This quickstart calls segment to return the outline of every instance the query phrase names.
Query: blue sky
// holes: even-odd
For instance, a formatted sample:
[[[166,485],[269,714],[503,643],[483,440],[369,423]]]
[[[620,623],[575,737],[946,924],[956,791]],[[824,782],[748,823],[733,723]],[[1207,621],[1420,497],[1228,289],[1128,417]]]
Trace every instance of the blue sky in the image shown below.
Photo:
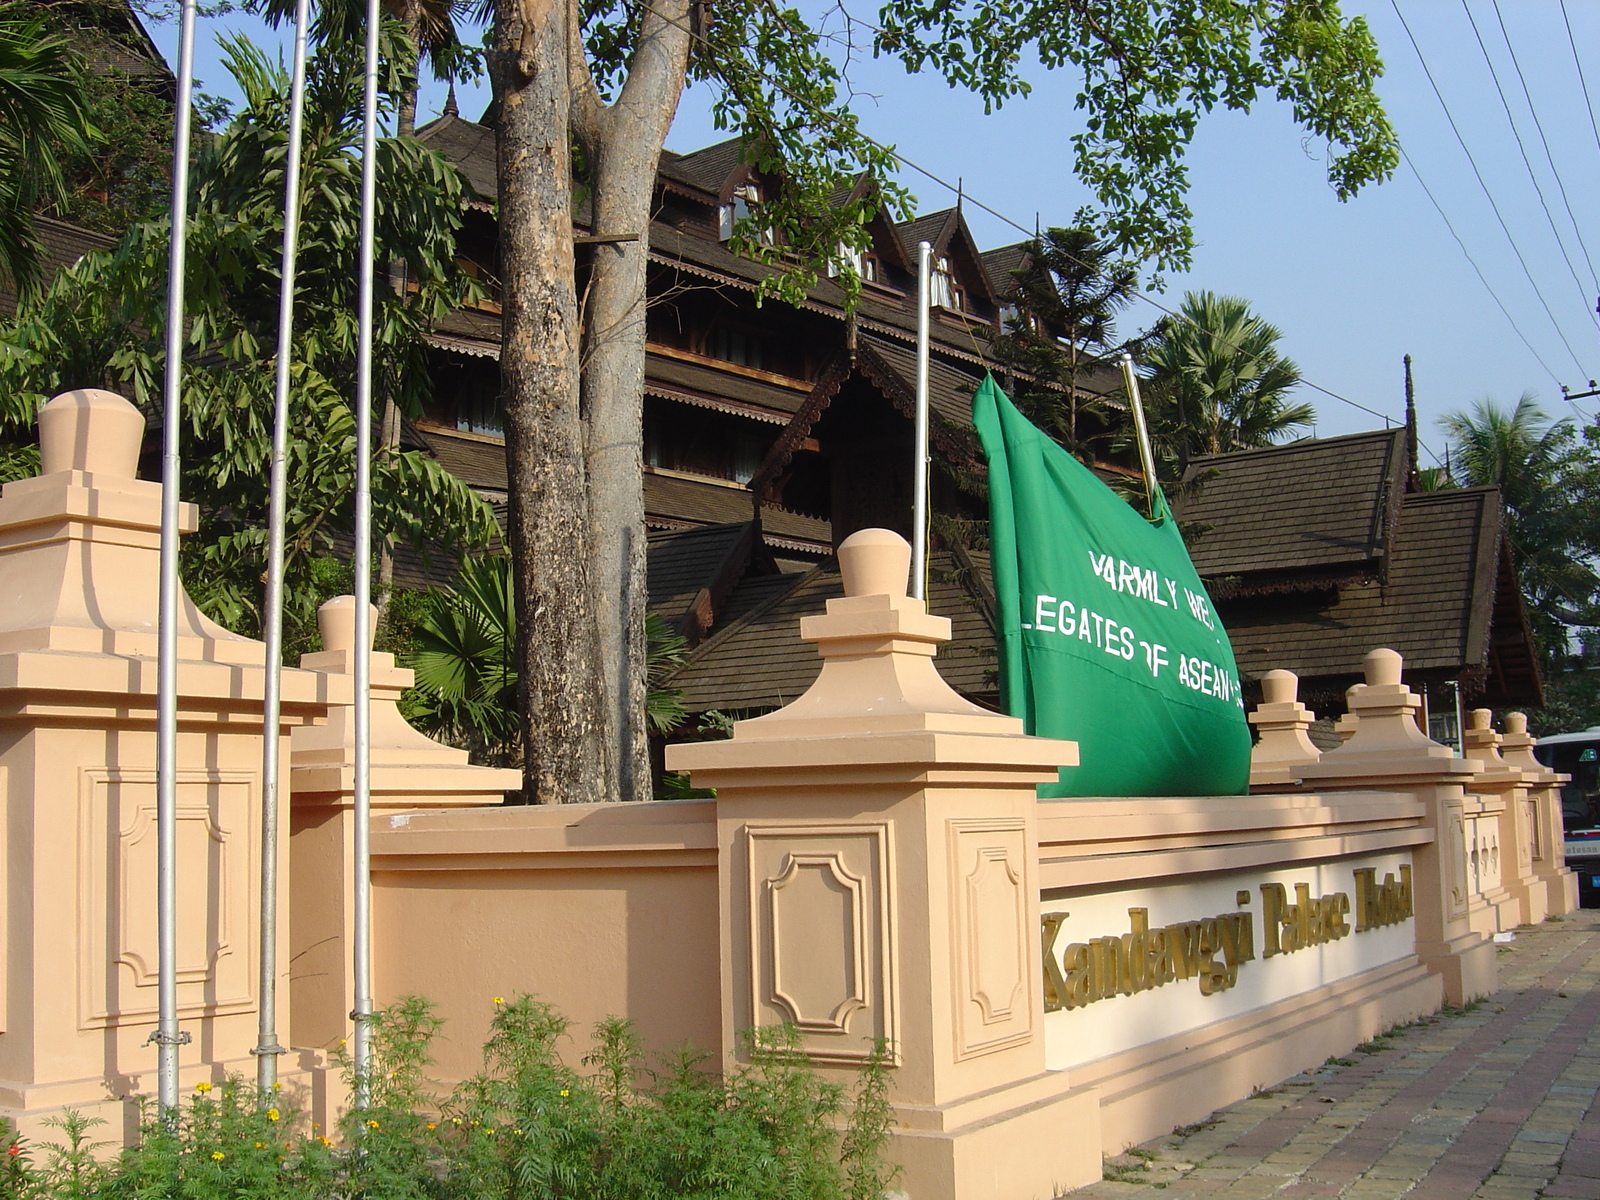
[[[1557,384],[1582,392],[1600,372],[1595,305],[1600,287],[1600,136],[1592,125],[1559,2],[1536,0],[1469,1],[1533,169],[1525,164],[1465,6],[1443,0],[1399,0],[1421,59],[1390,3],[1345,5],[1370,21],[1388,71],[1378,88],[1407,153],[1467,249],[1465,254],[1409,168],[1344,205],[1326,184],[1322,148],[1307,142],[1282,104],[1265,103],[1249,114],[1215,114],[1203,122],[1191,153],[1191,204],[1199,247],[1191,274],[1169,279],[1159,301],[1174,307],[1188,287],[1244,296],[1285,334],[1281,346],[1311,382],[1398,420],[1403,412],[1402,355],[1412,354],[1425,445],[1443,453],[1437,417],[1488,395],[1508,404],[1530,389],[1552,417],[1595,413],[1600,397],[1568,404]],[[864,130],[940,177],[963,180],[966,193],[1027,227],[1066,223],[1087,197],[1070,172],[1076,80],[1037,70],[1033,95],[986,117],[978,100],[891,64],[866,62],[852,71]],[[235,13],[202,23],[196,70],[205,91],[230,91],[213,47],[217,31],[242,28],[268,45],[283,37]],[[1566,12],[1591,96],[1600,105],[1600,5],[1567,0]],[[705,88],[688,90],[667,145],[684,152],[718,139]],[[1382,426],[1379,418],[1307,388],[1323,436]],[[970,206],[967,220],[984,248],[1017,240],[1016,230]],[[924,210],[945,207],[954,197],[918,174],[903,177]],[[1485,183],[1481,186],[1422,67],[1425,61]],[[487,90],[472,86],[459,92],[463,115],[481,112]],[[1129,330],[1154,321],[1157,310],[1140,302],[1124,318]],[[151,28],[169,57],[175,57],[176,24]],[[420,120],[443,107],[443,90],[425,89]],[[1519,65],[1556,169],[1553,173],[1515,66]]]

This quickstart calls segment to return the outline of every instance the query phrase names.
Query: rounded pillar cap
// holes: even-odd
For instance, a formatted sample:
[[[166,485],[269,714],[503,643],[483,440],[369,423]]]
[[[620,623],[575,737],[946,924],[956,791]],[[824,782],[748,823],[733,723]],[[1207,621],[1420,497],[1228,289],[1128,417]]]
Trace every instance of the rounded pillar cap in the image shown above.
[[[1292,703],[1297,700],[1298,690],[1298,677],[1295,673],[1282,669],[1274,669],[1266,673],[1262,678],[1263,699],[1265,703]]]
[[[1471,710],[1469,721],[1471,729],[1475,731],[1488,731],[1492,729],[1492,710],[1485,708]]]
[[[94,389],[82,389],[59,394],[39,411],[41,475],[49,475],[73,469],[109,477],[136,478],[139,453],[145,430],[145,418],[130,402],[115,393]]]
[[[852,534],[841,543],[837,552],[845,595],[849,597],[883,595],[906,597],[908,588],[911,548],[904,538],[890,530],[879,528],[867,528]]]
[[[1401,655],[1391,649],[1380,648],[1369,652],[1364,659],[1366,681],[1369,686],[1399,685],[1401,681],[1402,659]]]
[[[1521,712],[1511,712],[1506,714],[1504,722],[1507,733],[1517,737],[1526,736],[1528,719],[1526,714]]]
[[[344,595],[329,600],[319,607],[317,617],[320,636],[325,651],[350,651],[355,649],[356,600],[354,596]],[[368,626],[368,640],[370,649],[375,632],[378,614],[377,607],[369,605],[370,619]]]

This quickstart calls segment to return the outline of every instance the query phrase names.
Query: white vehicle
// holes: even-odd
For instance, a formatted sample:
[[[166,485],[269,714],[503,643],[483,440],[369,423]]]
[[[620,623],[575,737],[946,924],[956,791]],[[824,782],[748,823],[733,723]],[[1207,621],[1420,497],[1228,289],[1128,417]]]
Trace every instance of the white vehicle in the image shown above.
[[[1571,777],[1561,788],[1565,857],[1579,879],[1580,903],[1585,907],[1600,907],[1600,725],[1582,732],[1547,736],[1536,741],[1534,752],[1539,761],[1551,769]]]

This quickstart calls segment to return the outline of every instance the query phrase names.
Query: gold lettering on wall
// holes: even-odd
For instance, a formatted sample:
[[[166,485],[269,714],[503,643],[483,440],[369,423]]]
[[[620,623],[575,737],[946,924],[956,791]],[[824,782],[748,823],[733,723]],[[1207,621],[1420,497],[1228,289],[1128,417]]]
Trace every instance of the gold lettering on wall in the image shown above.
[[[1129,932],[1069,944],[1058,954],[1055,947],[1069,912],[1042,913],[1044,1011],[1069,1010],[1118,995],[1131,995],[1181,980],[1195,979],[1202,995],[1218,994],[1236,985],[1240,965],[1256,960],[1253,914],[1243,911],[1150,928],[1148,908],[1129,908]],[[1354,901],[1346,891],[1312,897],[1309,883],[1293,884],[1293,897],[1282,882],[1259,885],[1262,904],[1262,959],[1342,940],[1350,935],[1404,922],[1413,916],[1412,868],[1405,863],[1378,883],[1375,868],[1354,868]],[[1250,902],[1250,892],[1241,889],[1235,896],[1241,908]]]
[[[1387,874],[1382,885],[1376,883],[1376,871],[1372,868],[1356,869],[1354,873],[1356,884],[1356,928],[1358,932],[1398,923],[1413,916],[1412,874],[1410,864],[1400,865],[1398,882],[1393,874]]]
[[[1129,932],[1068,945],[1058,961],[1053,947],[1067,913],[1043,914],[1043,937],[1046,1011],[1077,1008],[1101,999],[1147,991],[1178,980],[1196,979],[1202,994],[1210,995],[1234,986],[1240,965],[1255,958],[1253,917],[1245,911],[1151,929],[1146,908],[1129,908]]]

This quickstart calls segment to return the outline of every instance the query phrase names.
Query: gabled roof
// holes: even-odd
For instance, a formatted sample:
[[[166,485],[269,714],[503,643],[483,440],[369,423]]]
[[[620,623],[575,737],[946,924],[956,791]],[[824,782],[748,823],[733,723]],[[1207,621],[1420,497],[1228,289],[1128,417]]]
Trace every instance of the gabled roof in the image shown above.
[[[1258,591],[1288,591],[1327,587],[1366,578],[1380,578],[1409,468],[1406,431],[1395,429],[1196,458],[1186,477],[1198,485],[1174,506],[1181,522],[1204,528],[1190,539],[1190,553],[1199,574],[1213,584],[1213,597]]]
[[[996,290],[976,243],[958,206],[914,218],[900,227],[901,240],[910,261],[916,262],[918,242],[929,241],[934,257],[944,255],[950,258],[952,271],[961,284],[992,304],[998,303]]]
[[[647,607],[689,640],[691,646],[699,643],[714,624],[729,593],[752,564],[758,530],[754,520],[689,530],[651,532],[647,552]]]
[[[46,287],[57,273],[75,264],[85,255],[96,250],[110,250],[116,243],[116,239],[104,234],[51,218],[40,216],[35,218],[35,230],[42,248],[39,266],[39,284]],[[19,295],[8,277],[0,285],[0,315],[7,317],[15,316]]]
[[[486,207],[493,204],[497,196],[497,156],[495,130],[489,126],[471,122],[454,115],[443,115],[419,128],[415,134],[419,141],[438,152],[460,170],[476,195],[475,206]]]
[[[1026,268],[1033,258],[1025,243],[1019,242],[983,252],[980,257],[989,277],[995,294],[999,297],[1004,297],[1015,288],[1016,282],[1011,273]]]
[[[863,333],[858,336],[858,364],[891,400],[915,403],[916,351],[914,346],[869,333]],[[959,428],[970,428],[972,396],[983,378],[984,369],[950,361],[935,353],[929,353],[929,407],[943,420]]]
[[[749,175],[745,154],[745,143],[742,137],[734,137],[683,155],[663,150],[658,167],[660,173],[677,182],[685,183],[720,198]]]
[[[791,702],[812,684],[821,666],[814,646],[799,639],[799,618],[823,612],[827,601],[844,595],[835,561],[829,559],[802,575],[746,578],[732,591],[718,628],[671,680],[671,686],[684,690],[684,703],[692,711],[770,709]],[[971,698],[990,701],[996,691],[993,631],[971,572],[961,571],[950,554],[935,555],[929,578],[929,609],[952,620],[953,639],[940,648],[937,661],[940,673],[950,685]]]
[[[1276,667],[1291,670],[1313,683],[1312,698],[1341,703],[1344,688],[1360,681],[1364,654],[1381,646],[1400,652],[1410,681],[1462,677],[1469,692],[1487,696],[1491,704],[1541,704],[1542,694],[1514,576],[1505,588],[1511,564],[1503,538],[1501,501],[1498,488],[1472,488],[1413,493],[1403,498],[1386,580],[1351,584],[1321,596],[1249,598],[1219,606],[1242,674],[1253,679]]]

